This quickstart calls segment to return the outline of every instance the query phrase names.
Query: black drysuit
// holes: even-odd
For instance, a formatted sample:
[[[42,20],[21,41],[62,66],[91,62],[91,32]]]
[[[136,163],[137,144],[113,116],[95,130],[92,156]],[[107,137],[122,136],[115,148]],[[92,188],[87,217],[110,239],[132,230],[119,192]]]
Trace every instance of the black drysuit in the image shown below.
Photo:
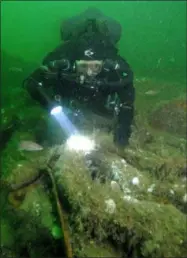
[[[75,61],[75,57],[68,55],[73,50],[71,49],[68,42],[61,45],[47,55],[43,61],[43,65],[50,66],[50,63],[62,59],[69,60],[70,65],[69,69],[64,72],[60,67],[56,67],[57,72],[55,76],[47,75],[40,69],[35,70],[31,76],[26,81],[25,85],[31,96],[43,105],[49,105],[38,90],[38,85],[42,85],[51,98],[56,94],[60,95],[62,99],[75,100],[84,105],[91,111],[100,115],[112,118],[115,117],[115,124],[113,128],[114,142],[117,144],[124,146],[128,144],[128,141],[131,134],[131,126],[134,114],[134,105],[135,91],[133,85],[133,73],[126,61],[117,54],[110,56],[108,61],[106,61],[106,69],[103,69],[99,75],[97,75],[95,85],[82,85],[78,82],[69,78],[67,74],[71,75],[73,71],[73,65]],[[112,60],[118,64],[118,69],[114,69],[115,65],[111,66]],[[117,93],[117,101],[113,101]],[[97,45],[94,50],[97,51]],[[97,60],[100,58],[97,55]]]

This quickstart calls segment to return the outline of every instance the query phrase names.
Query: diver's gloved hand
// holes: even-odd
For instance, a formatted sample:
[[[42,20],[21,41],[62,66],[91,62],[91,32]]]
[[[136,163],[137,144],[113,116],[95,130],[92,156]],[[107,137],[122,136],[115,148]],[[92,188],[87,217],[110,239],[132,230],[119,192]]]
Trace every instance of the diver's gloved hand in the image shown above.
[[[47,66],[42,65],[41,67],[40,65],[40,69],[43,74],[44,78],[47,79],[56,79],[58,75],[57,71],[53,71]]]
[[[94,79],[90,80],[86,80],[84,83],[83,86],[84,87],[94,90],[103,90],[107,88],[106,80],[104,79]]]
[[[111,89],[110,90],[114,89],[114,90],[120,87],[120,88],[123,87],[124,83],[123,85],[123,82],[119,81],[115,82],[111,82],[106,79],[98,79],[94,82],[96,83],[93,85],[95,87],[92,87],[98,90],[107,90]]]
[[[49,65],[48,65],[51,70],[56,70],[65,71],[69,70],[71,65],[70,66],[70,61],[66,59],[62,59],[60,60],[55,60],[50,62]]]
[[[49,67],[44,65],[42,65],[41,67],[40,65],[40,70],[44,72],[49,72]]]
[[[49,62],[49,64],[48,65],[44,65],[40,66],[40,70],[43,72],[46,79],[50,79],[57,78],[59,73],[59,72],[64,71],[66,71],[70,69],[70,64],[69,60],[65,59],[60,59],[62,60],[56,60]]]
[[[107,59],[104,61],[103,68],[105,71],[109,71],[119,69],[119,63],[115,60],[109,59]]]
[[[118,129],[117,127],[114,133],[114,137],[113,140],[116,145],[122,148],[126,147],[127,145],[128,147],[129,142],[129,138],[127,133],[125,133],[125,130],[123,128],[119,127]]]
[[[95,87],[101,89],[101,88],[104,89],[106,84],[106,80],[104,79],[97,79],[95,82]]]

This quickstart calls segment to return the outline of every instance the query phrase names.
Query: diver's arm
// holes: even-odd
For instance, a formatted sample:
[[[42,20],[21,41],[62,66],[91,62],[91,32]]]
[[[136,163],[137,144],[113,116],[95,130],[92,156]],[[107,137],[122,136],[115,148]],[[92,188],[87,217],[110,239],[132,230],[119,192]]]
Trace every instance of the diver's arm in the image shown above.
[[[112,90],[117,87],[117,88],[120,87],[120,84],[123,88],[123,86],[133,82],[133,73],[131,68],[128,63],[124,59],[119,56],[117,56],[115,60],[110,59],[106,59],[103,66],[103,70],[104,70],[106,74],[107,80],[109,83],[109,88]],[[115,86],[112,86],[113,85]]]
[[[118,109],[117,118],[117,122],[114,131],[114,142],[117,144],[125,146],[128,144],[130,136],[131,136],[131,126],[133,121],[134,115],[134,108],[135,90],[133,84],[130,84],[126,85],[119,91],[118,92],[120,100],[119,111]]]
[[[129,66],[126,62],[121,59],[121,68],[119,73],[124,82],[123,86],[118,88],[116,91],[118,94],[120,101],[119,109],[117,115],[117,122],[116,126],[114,130],[114,141],[115,143],[120,145],[125,146],[128,144],[130,136],[131,136],[131,126],[133,121],[134,115],[134,107],[135,93],[135,89],[133,85],[133,73]]]
[[[56,95],[60,95],[61,81],[61,72],[59,71],[66,71],[66,68],[70,66],[68,59],[64,59],[66,53],[67,53],[66,49],[67,45],[65,44],[61,44],[61,45],[51,52],[43,59],[42,66],[34,71],[29,77],[25,80],[24,85],[32,98],[39,102],[41,105],[48,108],[49,106],[49,102],[51,102],[51,99],[54,99]]]
[[[45,72],[39,68],[38,68],[23,82],[23,86],[25,87],[32,99],[33,99],[40,103],[40,105],[46,108],[49,108],[49,104],[50,104],[53,98],[52,94],[48,92],[50,92],[51,85],[55,86],[55,80],[51,81],[50,79],[46,79],[45,76]]]

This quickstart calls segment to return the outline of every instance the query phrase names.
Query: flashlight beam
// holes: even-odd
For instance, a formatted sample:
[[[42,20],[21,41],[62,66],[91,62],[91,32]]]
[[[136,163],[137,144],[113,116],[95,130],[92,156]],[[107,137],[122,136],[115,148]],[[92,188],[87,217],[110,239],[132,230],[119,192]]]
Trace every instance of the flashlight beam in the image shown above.
[[[62,107],[60,106],[58,106],[54,108],[51,111],[51,115],[53,115],[63,130],[66,134],[67,135],[69,136],[73,134],[78,134],[78,130],[76,128],[71,122],[63,111]]]

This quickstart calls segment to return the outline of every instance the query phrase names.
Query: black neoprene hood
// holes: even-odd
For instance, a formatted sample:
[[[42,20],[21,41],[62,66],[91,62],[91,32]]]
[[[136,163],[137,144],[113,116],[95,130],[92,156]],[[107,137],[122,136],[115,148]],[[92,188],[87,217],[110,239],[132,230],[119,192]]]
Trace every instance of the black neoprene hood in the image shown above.
[[[106,43],[106,42],[102,40],[98,40],[98,41],[93,40],[93,42],[80,42],[74,50],[73,55],[73,59],[76,60],[104,60],[108,58],[110,58],[112,59],[116,57],[118,51],[117,50],[112,44]]]

